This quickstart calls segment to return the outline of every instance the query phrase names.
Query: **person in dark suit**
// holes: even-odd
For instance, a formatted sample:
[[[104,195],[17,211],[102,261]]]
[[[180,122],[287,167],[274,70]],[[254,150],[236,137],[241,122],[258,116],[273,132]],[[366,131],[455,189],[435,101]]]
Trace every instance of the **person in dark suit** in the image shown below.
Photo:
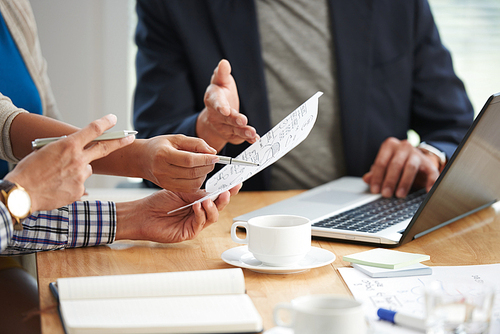
[[[137,52],[137,84],[134,103],[134,124],[140,136],[150,137],[168,133],[181,133],[202,138],[222,154],[235,157],[319,89],[325,93],[320,99],[318,120],[309,137],[300,145],[272,166],[245,182],[243,190],[310,188],[344,175],[363,176],[372,191],[387,196],[405,197],[412,185],[430,188],[473,121],[473,111],[462,83],[454,72],[450,54],[442,44],[427,0],[392,1],[388,0],[315,1],[251,0],[238,1],[218,0],[137,0],[138,23],[136,32]],[[409,129],[416,130],[423,144],[415,148],[406,140]],[[212,71],[222,58],[230,61],[221,63],[216,72]],[[213,87],[205,90],[210,79]]]

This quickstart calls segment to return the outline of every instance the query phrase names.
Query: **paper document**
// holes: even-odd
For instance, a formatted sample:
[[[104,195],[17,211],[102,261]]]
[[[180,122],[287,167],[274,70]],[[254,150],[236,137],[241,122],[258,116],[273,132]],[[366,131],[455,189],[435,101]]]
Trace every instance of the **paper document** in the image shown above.
[[[260,167],[233,165],[227,165],[209,179],[206,184],[207,195],[204,197],[190,204],[169,212],[172,213],[190,206],[197,202],[201,202],[208,198],[214,199],[220,194],[243,182],[272,164],[282,157],[299,144],[307,137],[314,125],[317,118],[318,110],[318,99],[323,93],[319,91],[286,117],[257,141],[235,158],[258,163]]]
[[[438,266],[432,267],[432,275],[422,276],[387,278],[372,278],[353,268],[338,268],[339,271],[355,299],[363,303],[365,314],[376,334],[381,333],[416,334],[421,332],[392,324],[385,321],[378,321],[377,312],[378,308],[385,308],[424,319],[425,313],[424,288],[434,281],[467,283],[474,284],[489,284],[497,287],[497,293],[493,307],[490,334],[500,333],[500,298],[498,280],[500,276],[500,263],[491,265],[457,266]]]

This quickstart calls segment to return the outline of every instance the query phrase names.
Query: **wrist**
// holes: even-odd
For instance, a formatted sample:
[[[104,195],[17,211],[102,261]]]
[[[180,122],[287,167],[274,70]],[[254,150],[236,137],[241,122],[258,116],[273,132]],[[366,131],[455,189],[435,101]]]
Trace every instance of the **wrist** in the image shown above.
[[[5,179],[0,181],[0,199],[5,206],[9,212],[12,219],[14,230],[22,230],[22,226],[21,221],[31,214],[32,207],[31,198],[27,191],[22,187],[18,184]]]
[[[418,145],[418,149],[427,156],[432,159],[432,160],[440,172],[443,170],[445,165],[447,161],[446,156],[446,154],[433,146],[430,145],[424,142],[423,142]]]
[[[140,225],[140,217],[136,216],[138,211],[136,207],[131,203],[135,202],[122,202],[118,203],[115,203],[116,209],[116,231],[115,240],[126,240],[139,239],[139,231],[137,227]]]

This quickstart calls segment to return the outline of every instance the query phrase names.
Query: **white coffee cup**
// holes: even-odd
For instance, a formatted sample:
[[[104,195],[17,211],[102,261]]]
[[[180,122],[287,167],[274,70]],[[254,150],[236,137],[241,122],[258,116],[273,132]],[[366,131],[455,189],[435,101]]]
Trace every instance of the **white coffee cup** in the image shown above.
[[[367,323],[361,303],[351,298],[334,295],[307,295],[295,299],[288,303],[281,303],[275,306],[273,314],[274,320],[277,326],[292,328],[294,334],[366,334],[368,329]],[[284,322],[281,317],[285,312],[289,312],[289,322]]]
[[[251,218],[248,222],[234,222],[231,229],[231,237],[233,241],[243,244],[248,244],[248,248],[255,258],[264,264],[270,266],[278,266],[282,267],[292,265],[298,263],[310,251],[311,245],[311,225],[309,219],[300,216],[288,215],[269,215]],[[237,236],[236,231],[238,227],[244,227],[246,230],[246,236],[243,240]]]

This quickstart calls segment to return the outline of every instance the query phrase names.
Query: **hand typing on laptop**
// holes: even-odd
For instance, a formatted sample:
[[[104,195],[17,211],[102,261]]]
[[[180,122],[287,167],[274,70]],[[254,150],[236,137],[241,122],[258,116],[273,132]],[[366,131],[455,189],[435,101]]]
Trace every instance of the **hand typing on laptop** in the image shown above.
[[[371,193],[380,193],[384,197],[392,197],[393,195],[399,198],[406,197],[413,185],[419,188],[425,188],[428,192],[437,179],[441,168],[439,157],[431,153],[426,154],[421,150],[413,146],[406,140],[400,140],[391,136],[383,142],[380,148],[374,163],[371,167],[370,171],[363,176],[363,180],[369,185]]]

